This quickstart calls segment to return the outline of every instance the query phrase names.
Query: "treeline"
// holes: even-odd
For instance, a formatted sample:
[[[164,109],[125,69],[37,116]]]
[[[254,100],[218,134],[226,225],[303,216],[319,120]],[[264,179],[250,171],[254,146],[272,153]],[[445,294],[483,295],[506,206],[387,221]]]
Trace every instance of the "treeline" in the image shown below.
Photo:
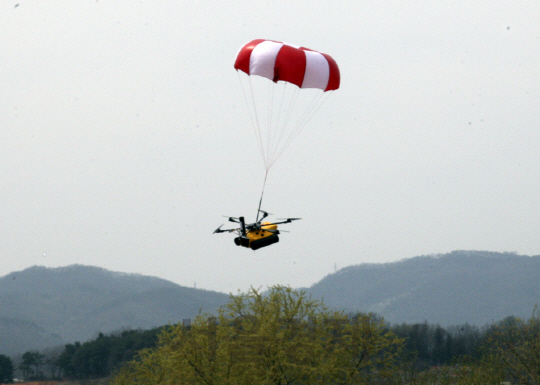
[[[433,366],[449,365],[458,361],[463,357],[474,358],[478,358],[481,353],[480,349],[488,341],[497,325],[491,325],[480,328],[476,326],[467,324],[458,326],[442,327],[438,324],[425,323],[407,324],[404,323],[391,326],[390,330],[405,341],[403,352],[406,356],[413,357],[422,368]]]
[[[63,378],[78,379],[88,379],[108,377],[115,373],[125,364],[137,360],[137,353],[144,349],[160,347],[157,345],[159,334],[178,333],[178,328],[188,331],[191,327],[179,325],[148,330],[131,330],[113,333],[106,335],[100,333],[96,339],[82,343],[78,342],[40,352],[36,351],[25,352],[20,358],[16,367],[7,361],[8,357],[0,357],[0,380],[9,380],[12,376],[13,369],[18,369],[24,380],[58,380]],[[501,341],[501,330],[512,330],[523,321],[513,317],[509,317],[497,323],[480,327],[467,324],[445,328],[437,324],[422,323],[386,325],[376,315],[370,315],[371,323],[381,321],[380,334],[388,333],[396,337],[391,343],[395,344],[397,361],[414,367],[416,371],[425,371],[435,367],[450,367],[462,362],[476,362],[482,360],[488,350],[498,346],[494,341]],[[339,334],[342,326],[336,324],[330,327],[331,335]],[[239,331],[238,327],[233,325],[233,331]],[[295,330],[293,337],[297,338],[298,330]],[[310,344],[314,340],[306,339]],[[2,376],[2,369],[7,373]],[[342,341],[343,337],[335,341]],[[353,316],[348,317],[353,320]]]
[[[138,351],[156,346],[158,335],[163,331],[162,327],[144,331],[140,330],[131,330],[112,333],[108,335],[100,333],[97,338],[83,343],[78,342],[67,344],[61,348],[49,349],[40,352],[36,351],[29,351],[24,353],[17,368],[25,380],[58,380],[63,378],[80,379],[102,378],[109,376],[124,363],[131,361],[136,357]],[[413,357],[422,368],[446,365],[457,361],[462,357],[478,357],[478,349],[491,334],[489,327],[479,328],[468,324],[444,328],[437,324],[426,323],[387,325],[388,330],[404,340],[403,352],[404,356]],[[0,367],[8,368],[7,362]]]
[[[469,385],[506,383],[540,385],[540,311],[535,309],[530,319],[526,320],[510,317],[481,329],[468,325],[446,328],[426,323],[410,325],[405,324],[389,326],[375,315],[358,313],[346,315],[332,310],[308,297],[307,293],[276,285],[263,294],[253,288],[247,293],[232,297],[230,303],[219,309],[217,316],[200,316],[188,327],[177,325],[164,331],[156,348],[145,352],[136,360],[124,365],[113,378],[112,385],[153,384],[173,383],[178,385],[256,384],[295,384],[299,385],[322,384],[363,385],[371,384],[384,385]]]
[[[147,330],[128,330],[107,335],[100,333],[96,339],[82,343],[78,342],[67,344],[63,347],[48,349],[41,351],[27,351],[19,359],[20,363],[17,367],[25,380],[58,380],[63,378],[78,379],[87,379],[108,377],[123,363],[134,359],[138,351],[156,346],[158,337],[163,327]]]

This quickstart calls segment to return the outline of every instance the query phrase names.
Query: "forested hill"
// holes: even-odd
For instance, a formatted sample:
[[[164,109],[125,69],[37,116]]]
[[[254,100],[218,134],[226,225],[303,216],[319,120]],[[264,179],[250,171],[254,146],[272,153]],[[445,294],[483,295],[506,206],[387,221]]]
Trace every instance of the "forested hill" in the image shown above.
[[[421,256],[392,263],[378,264],[364,264],[347,267],[327,276],[307,290],[316,299],[324,298],[326,304],[351,311],[376,312],[390,322],[403,322],[412,323],[426,321],[443,325],[454,325],[467,323],[481,325],[512,315],[522,317],[530,317],[535,305],[540,303],[540,256],[524,256],[511,253],[499,253],[479,251],[455,251],[448,254],[432,256]]]
[[[99,331],[105,333],[126,328],[141,328],[146,329],[171,323],[176,323],[185,318],[193,318],[200,310],[212,312],[228,301],[228,295],[221,293],[184,287],[159,278],[132,274],[117,273],[90,266],[73,265],[68,267],[58,268],[32,267],[19,272],[14,272],[0,278],[0,354],[11,354],[68,342],[85,341],[96,336]]]
[[[307,290],[314,299],[323,299],[326,305],[351,311],[376,312],[392,323],[413,323],[426,321],[447,326],[467,323],[481,325],[502,319],[507,316],[530,317],[534,306],[540,303],[540,256],[529,257],[512,254],[475,251],[456,251],[445,255],[417,257],[387,264],[364,264],[347,267],[327,276]],[[76,341],[83,342],[96,336],[99,332],[106,333],[127,328],[147,329],[192,318],[201,310],[211,312],[228,302],[229,296],[221,293],[184,287],[159,278],[113,272],[95,267],[74,265],[61,268],[34,267],[18,272],[14,272],[0,278],[0,354],[10,354]]]

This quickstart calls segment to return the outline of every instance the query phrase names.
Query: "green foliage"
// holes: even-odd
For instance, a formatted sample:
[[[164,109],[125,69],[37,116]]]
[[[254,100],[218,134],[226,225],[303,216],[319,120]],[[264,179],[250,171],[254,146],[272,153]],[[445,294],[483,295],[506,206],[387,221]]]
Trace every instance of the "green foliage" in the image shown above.
[[[540,384],[540,310],[536,306],[532,315],[528,320],[524,320],[517,318],[507,318],[493,328],[490,342],[487,348],[489,356],[494,358],[502,368],[510,381],[515,383],[536,385]]]
[[[535,309],[531,318],[526,320],[510,317],[482,329],[467,324],[444,328],[437,324],[422,323],[387,326],[380,317],[372,314],[348,314],[331,310],[321,302],[312,299],[304,292],[281,286],[276,286],[264,293],[255,289],[230,297],[229,303],[221,307],[215,316],[202,313],[192,322],[144,331],[129,330],[109,335],[100,334],[95,340],[65,345],[62,350],[28,351],[21,358],[20,368],[27,379],[66,378],[87,381],[116,374],[113,381],[116,385],[139,384],[263,384],[304,384],[470,385],[512,383],[540,385],[540,310]],[[0,355],[0,377],[9,370],[10,358]]]
[[[453,363],[461,357],[465,356],[472,357],[478,357],[478,349],[484,343],[485,333],[475,326],[467,324],[445,328],[425,322],[414,324],[401,324],[392,326],[391,330],[398,336],[405,339],[404,353],[410,357],[414,355],[420,368],[424,369],[430,366],[439,366]]]
[[[262,384],[368,384],[372,378],[391,378],[395,369],[395,362],[403,342],[384,327],[382,321],[371,315],[356,315],[353,319],[340,312],[329,310],[320,302],[309,299],[304,291],[295,291],[288,287],[274,286],[265,295],[252,288],[248,293],[232,296],[229,303],[219,309],[218,316],[200,315],[189,327],[178,325],[166,329],[161,335],[157,348],[143,351],[138,359],[122,370],[114,380],[115,385],[140,384]]]
[[[82,344],[78,342],[66,345],[63,352],[58,357],[57,362],[66,377],[75,378],[97,378],[109,376],[115,369],[124,363],[133,359],[137,351],[155,346],[157,341],[157,336],[161,329],[156,328],[151,330],[145,331],[131,330],[122,332],[118,334],[105,335],[100,333],[97,339],[86,342]]]
[[[450,384],[471,385],[500,384],[517,384],[540,385],[540,311],[536,307],[531,317],[526,320],[513,317],[508,317],[484,331],[479,348],[475,355],[468,356],[461,355],[455,365],[448,365],[441,368],[432,368],[422,371],[417,369],[418,360],[409,360],[400,371],[401,379],[394,383],[415,385],[426,384]]]
[[[0,354],[0,383],[12,383],[13,381],[13,375],[14,369],[12,361],[10,357]]]
[[[506,380],[505,372],[501,363],[495,356],[489,355],[485,355],[477,359],[469,362],[465,361],[455,369],[455,377],[459,380],[458,383],[464,385],[475,385],[498,384],[506,384],[505,378]]]
[[[43,378],[43,373],[41,369],[44,362],[44,355],[37,351],[27,351],[22,356],[22,362],[18,368],[23,371],[23,377],[26,379],[39,379]]]

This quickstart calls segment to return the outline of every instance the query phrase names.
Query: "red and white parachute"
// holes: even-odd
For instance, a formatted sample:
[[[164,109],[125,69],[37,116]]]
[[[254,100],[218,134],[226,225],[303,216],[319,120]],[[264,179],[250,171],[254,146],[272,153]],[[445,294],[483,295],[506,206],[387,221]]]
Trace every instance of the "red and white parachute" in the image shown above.
[[[299,133],[332,91],[338,89],[340,84],[340,71],[334,59],[328,55],[302,47],[270,40],[258,39],[245,44],[238,52],[234,67],[239,75],[250,114],[267,173],[272,166]]]

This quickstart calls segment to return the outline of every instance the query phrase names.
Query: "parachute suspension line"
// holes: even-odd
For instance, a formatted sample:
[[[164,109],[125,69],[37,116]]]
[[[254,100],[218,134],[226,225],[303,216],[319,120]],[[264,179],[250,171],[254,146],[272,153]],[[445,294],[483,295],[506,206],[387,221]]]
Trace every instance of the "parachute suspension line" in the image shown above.
[[[312,102],[304,112],[302,117],[294,128],[291,132],[287,139],[286,143],[282,146],[280,152],[276,157],[277,160],[300,133],[314,115],[322,105],[328,98],[331,93],[325,93],[317,95],[314,97]],[[323,98],[323,94],[328,94],[326,95]]]
[[[277,140],[273,148],[270,164],[267,166],[269,170],[275,162],[283,151],[283,146],[281,143],[285,138],[285,143],[287,142],[286,135],[289,130],[287,128],[290,122],[292,113],[295,109],[299,96],[300,88],[295,88],[293,92],[290,97],[290,100],[285,104],[288,106],[285,112],[285,116],[282,123],[279,126],[280,129],[276,131]],[[290,136],[290,132],[288,135]],[[278,154],[276,157],[276,153]]]
[[[281,145],[282,146],[281,142],[284,138],[286,141],[287,134],[290,130],[288,128],[289,124],[291,121],[291,117],[296,109],[296,106],[299,98],[300,92],[300,88],[296,88],[294,93],[291,96],[287,113],[283,123],[279,141],[278,146],[275,147],[274,153],[273,157],[274,161],[277,160],[276,153]]]
[[[259,215],[260,213],[263,196],[265,188],[266,181],[268,174],[268,169],[267,169],[265,174],[264,183],[263,181],[263,186],[260,199],[258,208],[256,218],[256,222],[258,222]]]
[[[249,114],[252,126],[257,140],[262,157],[266,168],[266,162],[264,158],[264,152],[259,121],[258,116],[255,100],[251,79],[248,75],[247,78],[249,86],[244,84],[242,80],[242,76],[239,71],[237,71],[238,77]],[[248,89],[250,94],[249,99],[246,93],[246,89]]]
[[[330,97],[331,91],[326,92],[320,93],[314,96],[313,99],[304,112],[301,118],[296,126],[292,129],[285,142],[281,147],[278,153],[273,157],[273,161],[270,168],[276,160],[280,158],[285,151],[299,134],[315,114],[326,101]]]
[[[264,147],[262,135],[261,126],[259,120],[257,108],[257,104],[255,100],[255,93],[253,92],[253,88],[252,84],[251,77],[249,77],[248,76],[251,95],[251,99],[254,113],[256,121],[256,126],[255,135],[259,143],[260,152],[264,163],[266,168],[266,161],[264,155]]]
[[[277,116],[275,121],[277,127],[273,131],[273,136],[271,141],[270,141],[268,146],[272,149],[271,154],[269,158],[269,165],[273,163],[273,157],[275,150],[279,145],[280,140],[282,135],[278,136],[278,128],[282,127],[281,131],[283,134],[284,129],[283,127],[285,123],[281,123],[283,107],[286,95],[287,87],[288,82],[284,82],[280,85],[282,89],[281,96],[279,99],[280,104],[277,110]],[[274,87],[274,89],[277,94],[277,91]]]
[[[268,172],[268,165],[270,161],[271,134],[273,127],[272,128],[274,105],[274,96],[275,90],[273,82],[268,82],[268,95],[269,99],[267,119],[266,131],[266,147],[264,156],[265,162],[265,167]]]
[[[324,93],[317,93],[314,97],[311,103],[307,107],[298,123],[291,132],[289,139],[285,147],[288,147],[293,140],[297,137],[301,130],[305,127],[312,117],[324,102],[328,96],[327,94],[323,100]]]

